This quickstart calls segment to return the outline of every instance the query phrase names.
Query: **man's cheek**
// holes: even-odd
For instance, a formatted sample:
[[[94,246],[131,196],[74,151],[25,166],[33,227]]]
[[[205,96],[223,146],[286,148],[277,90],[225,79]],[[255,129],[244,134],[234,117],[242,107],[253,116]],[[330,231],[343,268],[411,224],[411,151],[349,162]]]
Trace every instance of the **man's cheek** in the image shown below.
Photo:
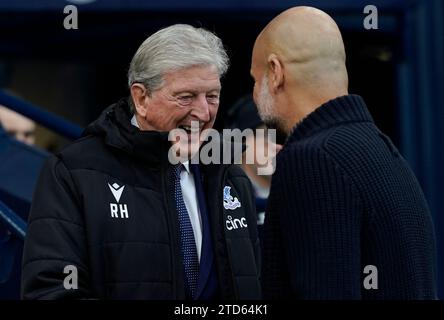
[[[163,131],[169,131],[174,129],[177,128],[178,124],[179,118],[174,112],[167,112],[163,111],[159,116],[159,120],[158,118],[159,124],[161,124],[163,127]]]

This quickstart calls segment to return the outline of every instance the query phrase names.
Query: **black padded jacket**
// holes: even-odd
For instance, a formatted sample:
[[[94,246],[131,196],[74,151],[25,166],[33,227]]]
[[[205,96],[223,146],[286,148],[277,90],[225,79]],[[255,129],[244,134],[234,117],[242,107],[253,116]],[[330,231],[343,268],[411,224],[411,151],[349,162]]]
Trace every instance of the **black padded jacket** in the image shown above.
[[[49,159],[44,166],[34,194],[25,244],[23,261],[21,294],[23,299],[94,298],[102,299],[185,299],[184,281],[177,216],[167,177],[169,164],[167,154],[170,145],[166,133],[140,130],[130,124],[131,115],[126,100],[123,99],[105,110],[100,117],[87,128],[83,137]],[[258,299],[261,295],[259,281],[260,259],[256,225],[255,206],[250,182],[241,169],[234,165],[211,165],[200,165],[209,217],[220,299]],[[225,186],[231,186],[231,195],[239,199],[243,206],[234,210],[226,210],[223,205],[223,191]],[[75,266],[77,273],[78,289],[72,289],[73,268],[68,266]],[[233,218],[245,222],[236,228],[229,224]],[[68,290],[65,285],[68,278]]]

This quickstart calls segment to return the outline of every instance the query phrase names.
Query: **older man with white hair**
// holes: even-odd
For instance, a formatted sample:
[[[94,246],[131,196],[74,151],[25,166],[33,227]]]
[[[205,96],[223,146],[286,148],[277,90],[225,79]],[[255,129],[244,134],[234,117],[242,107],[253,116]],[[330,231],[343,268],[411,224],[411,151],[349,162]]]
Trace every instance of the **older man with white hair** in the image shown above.
[[[144,41],[133,58],[128,73],[130,96],[107,108],[97,120],[89,126],[81,139],[49,159],[41,173],[31,210],[23,260],[22,297],[27,299],[90,298],[122,299],[255,299],[260,297],[259,272],[260,264],[254,205],[250,182],[242,170],[233,165],[203,165],[188,161],[192,156],[187,143],[179,146],[186,155],[186,159],[178,164],[170,163],[168,155],[171,145],[168,136],[170,131],[180,128],[185,136],[195,135],[192,122],[198,123],[198,133],[213,126],[218,108],[221,88],[220,78],[228,69],[228,58],[220,39],[211,32],[187,25],[174,25],[156,32]],[[198,150],[202,139],[195,142]]]

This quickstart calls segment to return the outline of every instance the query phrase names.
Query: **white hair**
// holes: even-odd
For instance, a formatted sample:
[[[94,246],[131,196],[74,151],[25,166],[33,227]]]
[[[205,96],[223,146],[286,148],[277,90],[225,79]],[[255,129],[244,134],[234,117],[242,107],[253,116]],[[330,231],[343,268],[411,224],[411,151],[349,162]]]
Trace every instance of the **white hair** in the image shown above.
[[[196,28],[192,26],[184,24],[176,24],[158,31],[146,39],[138,49],[131,62],[128,73],[128,87],[135,83],[143,83],[150,93],[160,88],[163,84],[163,75],[167,72],[181,69],[193,66],[206,65],[214,65],[217,69],[220,76],[224,75],[228,69],[229,59],[221,41],[216,35],[202,28]]]

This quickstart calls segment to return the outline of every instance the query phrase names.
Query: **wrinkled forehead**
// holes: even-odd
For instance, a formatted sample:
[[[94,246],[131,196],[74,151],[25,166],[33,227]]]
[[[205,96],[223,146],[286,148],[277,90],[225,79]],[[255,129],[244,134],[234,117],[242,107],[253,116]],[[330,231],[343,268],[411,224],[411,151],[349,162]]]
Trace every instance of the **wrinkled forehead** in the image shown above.
[[[216,67],[203,65],[204,66],[192,66],[187,68],[166,72],[163,76],[164,84],[163,88],[174,91],[196,91],[200,92],[217,91],[221,90],[220,76]]]

